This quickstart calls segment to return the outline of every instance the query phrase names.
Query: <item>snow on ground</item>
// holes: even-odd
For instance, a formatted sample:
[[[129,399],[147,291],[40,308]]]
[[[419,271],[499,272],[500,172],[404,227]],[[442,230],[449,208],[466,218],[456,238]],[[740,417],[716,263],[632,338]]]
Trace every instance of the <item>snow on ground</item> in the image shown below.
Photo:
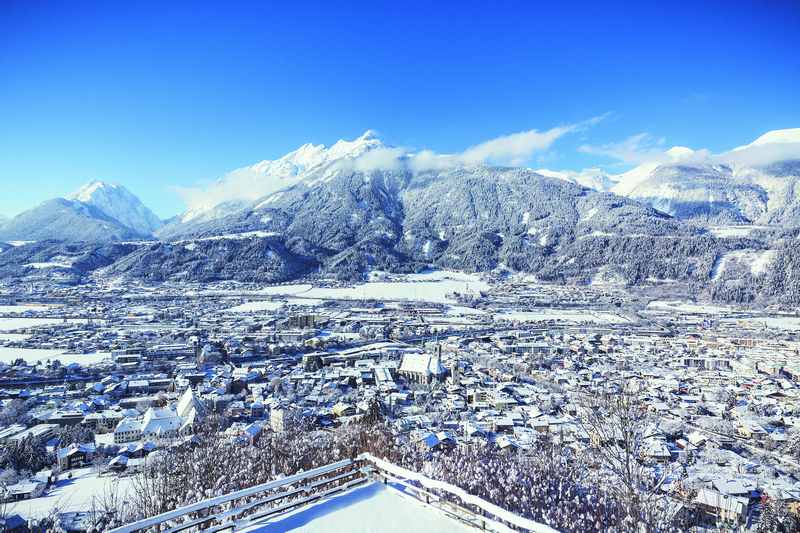
[[[26,339],[30,337],[30,335],[26,334],[4,333],[0,333],[0,341],[4,340],[21,341]]]
[[[646,309],[651,310],[705,314],[716,314],[722,312],[727,312],[732,310],[730,307],[718,306],[706,304],[694,304],[689,302],[675,301],[664,301],[656,300],[649,303]]]
[[[800,317],[784,316],[772,316],[768,317],[756,317],[741,319],[723,319],[719,322],[747,325],[751,327],[760,325],[770,329],[780,329],[792,331],[800,330]]]
[[[614,324],[631,322],[628,318],[615,313],[586,310],[554,309],[543,309],[538,311],[503,312],[495,314],[495,320],[507,320],[523,322],[544,321],[553,320],[579,322],[591,322],[601,324]]]
[[[282,533],[292,531],[301,531],[305,533],[322,533],[337,532],[360,533],[428,533],[474,531],[476,530],[417,500],[398,492],[379,483],[371,483],[330,498],[243,530],[252,533]]]
[[[21,357],[27,363],[31,363],[39,361],[58,360],[63,364],[77,363],[82,365],[95,364],[104,360],[110,359],[110,353],[106,352],[101,352],[89,354],[66,354],[63,350],[53,349],[42,349],[22,348],[0,347],[0,363],[11,363]]]
[[[206,237],[182,240],[175,241],[175,244],[189,244],[194,242],[226,240],[239,240],[251,238],[259,238],[270,237],[279,235],[280,233],[263,231],[252,231],[248,232],[236,233]]]
[[[83,323],[87,322],[87,319],[66,319],[66,321],[61,318],[0,318],[0,331],[8,331],[22,328],[26,328],[47,325],[57,325],[65,323]]]
[[[321,299],[309,298],[286,298],[286,305],[309,306],[315,306],[322,305],[325,301]]]
[[[472,315],[482,315],[486,314],[486,311],[470,307],[453,305],[454,306],[449,306],[446,312],[447,315],[461,316]]]
[[[762,229],[768,229],[768,226],[746,225],[732,225],[730,226],[717,226],[709,228],[710,233],[716,237],[721,238],[726,238],[747,237],[752,231]]]
[[[59,305],[35,304],[21,304],[17,305],[0,305],[0,313],[9,313],[20,314],[31,311],[33,312],[42,311],[48,311],[62,307]]]
[[[751,273],[756,276],[764,273],[772,262],[777,254],[777,250],[737,250],[726,253],[719,258],[712,269],[711,276],[712,280],[717,280],[733,262],[747,265]]]
[[[335,299],[351,300],[370,299],[420,301],[439,303],[450,303],[455,300],[450,296],[453,292],[473,294],[490,289],[490,285],[475,275],[446,271],[430,271],[417,274],[391,276],[397,281],[373,281],[346,287],[315,287],[310,284],[296,284],[269,286],[255,291],[256,295],[293,296],[298,299],[293,304],[317,305],[321,301]],[[216,294],[226,294],[232,291],[210,291]],[[298,300],[310,298],[312,302],[303,302]]]
[[[267,295],[296,295],[305,293],[312,289],[314,285],[308,284],[291,284],[287,285],[271,286],[257,290],[257,293]]]
[[[32,519],[44,517],[52,513],[56,506],[60,512],[87,511],[91,510],[93,502],[104,497],[107,493],[113,490],[118,490],[120,495],[125,495],[130,488],[132,478],[123,478],[98,476],[92,467],[72,470],[73,475],[72,479],[62,479],[57,482],[41,497],[13,503],[5,512],[12,514],[19,514],[27,519]],[[67,477],[64,473],[59,477]]]
[[[273,311],[283,307],[284,303],[280,301],[252,301],[227,309],[226,312],[233,313],[246,313],[262,311]]]
[[[73,263],[63,262],[35,262],[33,263],[28,263],[22,266],[31,267],[35,269],[62,268],[71,268]]]
[[[448,303],[454,300],[449,295],[454,292],[467,293],[474,293],[489,289],[489,284],[481,280],[478,276],[446,271],[433,271],[424,273],[407,275],[402,277],[403,281],[389,282],[391,281],[369,282],[351,287],[335,288],[316,287],[302,294],[310,297],[324,299],[374,299],[423,301],[439,303]]]

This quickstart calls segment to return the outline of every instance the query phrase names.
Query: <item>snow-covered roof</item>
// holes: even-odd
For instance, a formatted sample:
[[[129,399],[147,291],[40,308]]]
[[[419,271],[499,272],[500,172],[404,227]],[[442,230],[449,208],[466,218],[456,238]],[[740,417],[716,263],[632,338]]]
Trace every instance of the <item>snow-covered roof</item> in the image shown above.
[[[181,426],[181,420],[174,411],[164,408],[151,408],[146,411],[142,421],[142,433],[147,434],[161,434],[170,431],[178,431]]]
[[[399,371],[416,373],[426,375],[441,375],[446,372],[438,356],[425,353],[409,353],[404,355]]]

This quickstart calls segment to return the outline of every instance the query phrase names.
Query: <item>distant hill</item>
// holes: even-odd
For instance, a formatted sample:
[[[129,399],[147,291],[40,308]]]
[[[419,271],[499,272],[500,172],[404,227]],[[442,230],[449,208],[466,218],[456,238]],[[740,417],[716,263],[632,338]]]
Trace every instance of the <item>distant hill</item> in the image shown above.
[[[160,227],[161,221],[133,195],[122,186],[99,182],[92,182],[66,198],[57,198],[43,203],[14,217],[0,226],[0,240],[59,240],[73,242],[106,242],[130,239],[152,238],[154,231]]]

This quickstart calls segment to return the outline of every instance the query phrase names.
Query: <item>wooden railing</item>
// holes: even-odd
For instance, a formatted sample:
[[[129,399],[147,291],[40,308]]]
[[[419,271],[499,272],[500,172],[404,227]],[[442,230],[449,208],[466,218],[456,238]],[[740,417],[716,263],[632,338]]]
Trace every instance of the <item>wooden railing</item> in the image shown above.
[[[510,512],[452,485],[431,479],[368,454],[362,454],[354,460],[346,460],[217,497],[208,499],[114,529],[108,533],[133,533],[147,531],[170,533],[192,529],[210,532],[235,531],[371,481],[380,481],[404,494],[415,498],[457,520],[480,529],[494,531],[531,531],[537,533],[557,533],[553,529]]]

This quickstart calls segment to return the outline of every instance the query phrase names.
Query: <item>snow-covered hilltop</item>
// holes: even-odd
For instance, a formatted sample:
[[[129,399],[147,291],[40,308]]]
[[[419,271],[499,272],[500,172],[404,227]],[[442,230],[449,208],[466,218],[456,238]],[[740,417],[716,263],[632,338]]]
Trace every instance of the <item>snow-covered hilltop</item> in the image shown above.
[[[162,224],[161,220],[134,195],[121,185],[98,181],[92,181],[74,193],[68,196],[67,199],[78,201],[84,204],[93,206],[106,215],[116,220],[125,226],[134,230],[142,235],[152,235]]]
[[[153,232],[161,226],[161,221],[140,200],[121,185],[115,185],[100,181],[92,181],[74,193],[64,198],[52,199],[22,213],[0,226],[0,240],[56,240],[76,242],[105,242],[131,239],[152,238]]]
[[[233,213],[260,198],[301,183],[310,185],[326,176],[326,170],[333,171],[336,165],[345,161],[352,161],[372,150],[385,147],[373,130],[369,130],[353,141],[340,140],[329,147],[308,143],[289,153],[275,160],[265,160],[252,165],[233,170],[207,189],[202,191],[195,191],[187,196],[191,207],[179,217],[182,223],[210,220]]]

